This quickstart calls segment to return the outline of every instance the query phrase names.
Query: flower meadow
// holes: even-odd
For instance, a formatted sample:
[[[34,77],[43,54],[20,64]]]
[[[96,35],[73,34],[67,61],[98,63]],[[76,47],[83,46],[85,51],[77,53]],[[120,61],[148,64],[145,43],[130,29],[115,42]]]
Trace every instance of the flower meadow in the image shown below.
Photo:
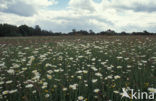
[[[122,88],[129,88],[134,89],[137,91],[153,92],[156,93],[156,37],[148,36],[56,36],[52,37],[34,37],[0,38],[0,101],[136,101],[126,98],[121,99],[122,93]],[[138,100],[141,101],[148,101],[147,99],[145,100]]]

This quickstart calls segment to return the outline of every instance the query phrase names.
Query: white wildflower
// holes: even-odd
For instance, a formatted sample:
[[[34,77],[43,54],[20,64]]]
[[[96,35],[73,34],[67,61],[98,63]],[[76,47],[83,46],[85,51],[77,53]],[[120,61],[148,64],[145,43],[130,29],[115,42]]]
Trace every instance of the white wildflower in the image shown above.
[[[84,97],[83,96],[79,96],[78,99],[79,101],[80,99],[80,101],[84,99]]]
[[[28,88],[32,88],[33,86],[33,84],[29,84],[24,87]]]
[[[97,93],[101,90],[98,89],[94,89],[94,92]]]

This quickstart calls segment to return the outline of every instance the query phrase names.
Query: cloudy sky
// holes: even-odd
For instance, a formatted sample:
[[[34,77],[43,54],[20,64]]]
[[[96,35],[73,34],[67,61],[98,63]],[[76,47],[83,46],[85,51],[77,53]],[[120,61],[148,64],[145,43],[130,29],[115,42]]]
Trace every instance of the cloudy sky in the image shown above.
[[[125,31],[129,32],[136,31],[141,31],[146,30],[152,32],[156,32],[156,0],[0,0],[0,23],[7,23],[17,25],[26,24],[30,26],[40,25],[43,29],[51,30],[55,32],[68,32],[74,29],[81,30],[79,29],[87,30],[91,29],[95,31],[96,32],[103,31],[109,29],[110,29],[114,30],[118,32]]]

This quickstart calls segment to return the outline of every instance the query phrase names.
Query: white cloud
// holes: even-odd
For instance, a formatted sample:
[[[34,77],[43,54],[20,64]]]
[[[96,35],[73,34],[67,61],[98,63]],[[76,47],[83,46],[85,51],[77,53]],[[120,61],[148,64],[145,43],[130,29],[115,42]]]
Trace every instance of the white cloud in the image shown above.
[[[23,0],[21,1],[25,1],[25,2],[34,6],[40,6],[45,7],[56,4],[58,2],[54,0]]]
[[[156,10],[156,0],[113,0],[109,1],[107,0],[103,0],[103,2],[104,6],[106,4],[110,6],[108,7],[112,7],[116,9],[128,10],[132,10],[136,12],[155,12]]]
[[[0,11],[8,13],[12,13],[23,16],[32,16],[37,13],[39,9],[42,9],[54,4],[57,3],[56,1],[52,0],[51,1],[47,0],[9,0],[11,1],[7,0],[1,0],[0,3]]]
[[[91,0],[70,0],[69,3],[69,8],[76,9],[86,10],[90,11],[94,11],[95,10],[93,1]]]
[[[156,1],[152,0],[150,1],[148,0],[123,0],[103,0],[99,3],[97,3],[92,0],[70,0],[67,9],[57,10],[48,10],[45,8],[49,6],[49,5],[53,5],[57,2],[56,1],[40,0],[22,0],[27,8],[22,7],[21,11],[25,11],[24,13],[17,10],[11,11],[7,13],[3,11],[4,12],[0,12],[0,22],[3,23],[7,23],[19,25],[22,24],[26,24],[31,26],[35,26],[36,24],[41,25],[41,27],[49,30],[56,31],[70,32],[73,28],[80,30],[81,29],[87,30],[91,29],[97,32],[109,29],[112,29],[119,32],[122,31],[129,31],[127,32],[136,31],[144,31],[142,30],[156,31],[154,28],[156,25],[155,17],[156,19],[156,13],[154,8],[152,10],[147,8],[149,8],[153,7],[156,3]],[[13,3],[10,4],[5,2],[2,0],[0,6],[1,9],[6,9],[6,5],[7,5],[7,9],[9,9],[9,7],[14,8],[10,5],[13,5]],[[15,5],[19,0],[13,0],[12,1]],[[138,5],[143,5],[144,9],[139,10],[140,6]],[[150,2],[153,1],[153,4]],[[29,11],[31,12],[26,12]]]
[[[36,20],[36,17],[38,16],[28,17],[21,16],[14,14],[10,13],[0,12],[0,19],[1,19],[0,23],[6,23],[16,25],[26,24],[32,26],[34,26],[34,24]]]

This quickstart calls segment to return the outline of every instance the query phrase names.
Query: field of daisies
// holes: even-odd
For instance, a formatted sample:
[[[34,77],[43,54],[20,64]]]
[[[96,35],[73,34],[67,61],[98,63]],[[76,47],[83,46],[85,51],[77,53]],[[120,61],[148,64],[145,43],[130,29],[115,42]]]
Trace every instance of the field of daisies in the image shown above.
[[[122,93],[122,88],[129,88],[141,91],[152,92],[156,92],[156,37],[148,36],[55,36],[53,37],[25,37],[13,38],[0,38],[0,101],[130,101],[130,99],[124,98],[121,99]],[[138,100],[141,101],[149,101],[147,100]]]

